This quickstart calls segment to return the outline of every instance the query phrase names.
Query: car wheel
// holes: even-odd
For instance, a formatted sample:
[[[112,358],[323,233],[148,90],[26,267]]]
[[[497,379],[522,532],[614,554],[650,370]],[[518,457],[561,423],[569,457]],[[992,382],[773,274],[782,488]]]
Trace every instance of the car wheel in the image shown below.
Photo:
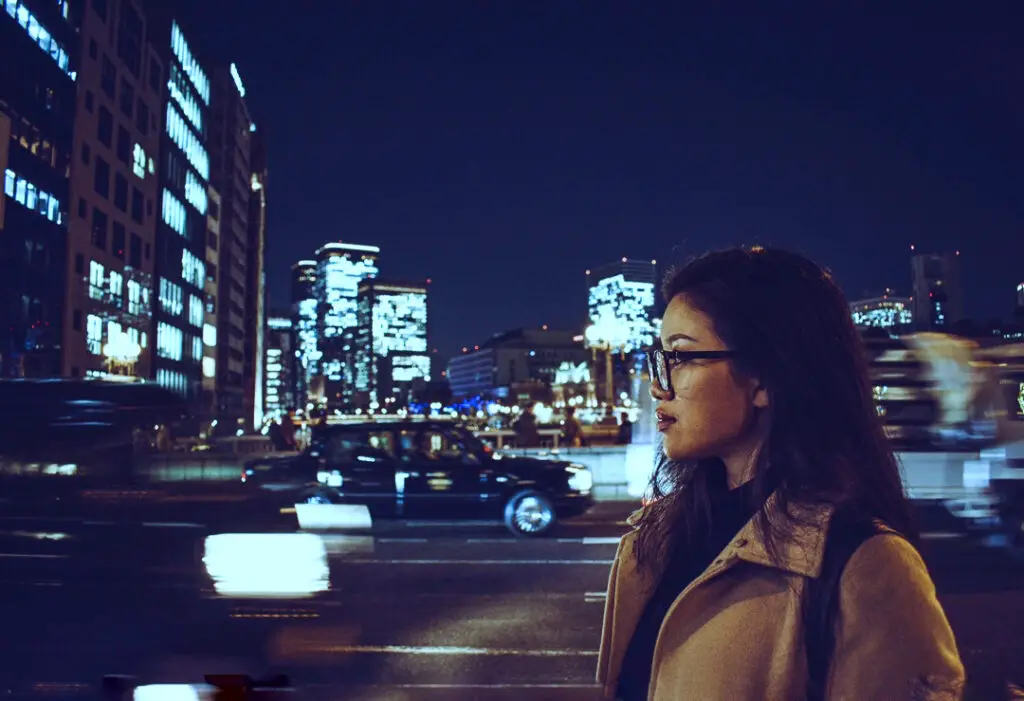
[[[509,500],[505,509],[505,523],[511,532],[518,536],[535,537],[548,533],[554,525],[556,520],[554,505],[548,497],[538,492],[527,491],[518,493]]]

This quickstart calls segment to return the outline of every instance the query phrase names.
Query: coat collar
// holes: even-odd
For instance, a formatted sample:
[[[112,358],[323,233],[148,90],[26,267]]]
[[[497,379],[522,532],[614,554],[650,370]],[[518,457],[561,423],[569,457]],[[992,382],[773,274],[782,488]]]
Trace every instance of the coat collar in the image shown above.
[[[756,564],[780,569],[803,576],[816,578],[820,575],[828,527],[834,510],[831,505],[808,504],[790,504],[788,510],[791,519],[784,514],[777,492],[771,495],[762,508],[771,522],[781,524],[788,536],[779,540],[776,561],[771,558],[765,543],[752,519],[745,524],[723,551],[722,557],[734,556],[738,559]],[[633,512],[627,519],[627,523],[635,529],[624,537],[632,541],[646,507]]]

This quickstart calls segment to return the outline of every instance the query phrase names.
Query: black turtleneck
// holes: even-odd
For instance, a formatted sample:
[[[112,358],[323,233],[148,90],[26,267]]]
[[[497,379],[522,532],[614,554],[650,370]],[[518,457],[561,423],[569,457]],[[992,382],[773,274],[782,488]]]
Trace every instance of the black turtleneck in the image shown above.
[[[710,517],[693,544],[680,543],[673,550],[659,584],[644,610],[623,660],[617,693],[619,701],[646,701],[651,677],[654,649],[661,626],[670,607],[686,587],[704,571],[756,512],[758,506],[752,496],[752,481],[730,491],[723,485],[712,489]]]

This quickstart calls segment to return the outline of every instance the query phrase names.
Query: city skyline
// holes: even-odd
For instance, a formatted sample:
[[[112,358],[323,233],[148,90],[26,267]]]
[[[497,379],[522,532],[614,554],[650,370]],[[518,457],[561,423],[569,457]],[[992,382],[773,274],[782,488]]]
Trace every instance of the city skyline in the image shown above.
[[[319,8],[315,22],[295,13],[253,13],[230,1],[217,6],[187,1],[201,34],[225,60],[235,61],[272,148],[275,179],[273,259],[295,261],[325,239],[344,238],[380,246],[396,278],[432,277],[432,302],[441,311],[434,332],[443,353],[506,329],[545,323],[563,327],[583,322],[585,268],[624,256],[654,258],[667,267],[708,250],[744,243],[790,247],[830,267],[850,299],[869,297],[888,287],[909,295],[908,246],[934,252],[961,250],[967,314],[978,319],[1009,315],[1024,253],[1024,217],[1014,183],[1020,182],[1019,103],[1004,87],[1024,67],[1019,44],[995,13],[964,14],[948,1],[930,5],[926,22],[909,15],[880,24],[852,8],[835,8],[788,19],[766,7],[752,6],[739,17],[732,8],[654,3],[641,10],[609,6],[582,13],[577,5],[481,6],[463,4],[337,5]],[[268,270],[272,300],[287,298],[288,266]],[[252,18],[244,30],[233,30],[238,13]],[[951,52],[947,36],[961,37]]]

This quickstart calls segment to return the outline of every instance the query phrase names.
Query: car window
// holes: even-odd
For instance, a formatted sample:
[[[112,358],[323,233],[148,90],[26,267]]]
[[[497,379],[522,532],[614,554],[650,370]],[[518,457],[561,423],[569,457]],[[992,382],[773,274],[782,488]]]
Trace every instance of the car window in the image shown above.
[[[458,434],[445,429],[431,428],[424,429],[408,429],[400,432],[399,440],[403,459],[408,460],[414,458],[431,460],[452,461],[464,462],[473,457],[473,451],[469,449]]]

